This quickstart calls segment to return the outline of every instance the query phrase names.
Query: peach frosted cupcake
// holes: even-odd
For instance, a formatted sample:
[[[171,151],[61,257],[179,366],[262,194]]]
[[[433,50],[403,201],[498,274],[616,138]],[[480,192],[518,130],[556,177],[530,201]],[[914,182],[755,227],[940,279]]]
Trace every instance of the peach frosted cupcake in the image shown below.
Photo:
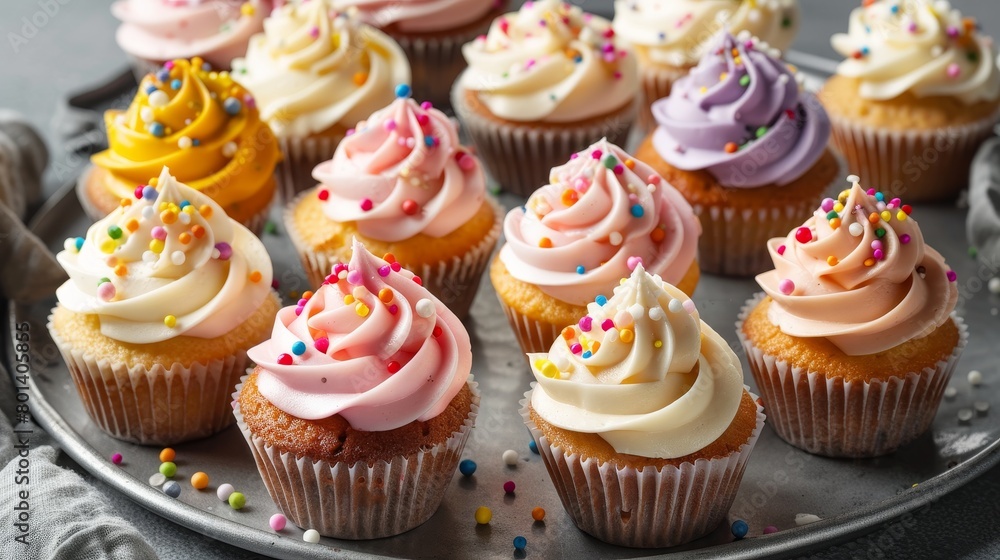
[[[164,167],[156,188],[147,186],[89,229],[86,238],[69,239],[57,258],[71,278],[56,291],[58,302],[49,319],[48,330],[63,356],[88,414],[95,423],[112,437],[144,444],[168,445],[211,435],[232,424],[229,395],[247,366],[246,350],[266,338],[280,303],[271,288],[272,265],[261,241],[245,228],[226,216],[221,207],[203,194],[177,182]]]
[[[490,278],[523,351],[540,352],[549,348],[565,326],[578,320],[590,302],[606,300],[621,277],[638,264],[678,285],[686,293],[693,293],[699,278],[699,265],[694,259],[701,228],[687,201],[648,166],[604,139],[571,157],[568,163],[552,169],[548,184],[531,195],[525,206],[511,210],[503,221],[506,241],[491,265]]]
[[[525,197],[547,178],[549,170],[602,136],[619,145],[625,143],[637,110],[638,71],[634,55],[617,41],[608,20],[585,13],[577,6],[556,0],[541,0],[525,3],[518,12],[502,15],[493,22],[489,33],[463,46],[463,54],[469,65],[452,89],[452,106],[463,123],[490,175],[501,188]]]
[[[809,452],[836,457],[872,457],[890,453],[926,432],[932,422],[944,390],[968,338],[963,321],[953,314],[958,295],[955,273],[946,265],[942,256],[926,244],[909,206],[872,189],[864,191],[853,176],[853,188],[843,191],[836,200],[825,199],[810,219],[784,237],[772,239],[767,244],[775,269],[756,277],[765,293],[752,298],[743,309],[736,328],[775,431],[786,441]]]
[[[765,421],[761,408],[744,386],[740,360],[722,337],[701,320],[694,303],[682,291],[643,270],[640,264],[605,303],[590,303],[583,318],[566,328],[548,352],[528,354],[536,381],[522,402],[521,414],[534,439],[562,503],[578,528],[611,544],[644,548],[676,546],[708,534],[724,520],[737,492],[748,459]]]
[[[415,280],[414,274],[404,269],[384,271],[391,264],[370,254],[356,241],[350,263],[337,263],[333,278],[297,306],[280,310],[270,339],[249,350],[257,366],[233,394],[235,416],[253,454],[266,488],[281,511],[298,525],[338,539],[368,539],[396,535],[422,524],[436,511],[452,479],[478,412],[479,394],[471,376],[472,354],[469,336],[459,319]]]
[[[464,317],[472,303],[483,272],[501,231],[502,207],[486,194],[484,173],[477,158],[460,144],[457,128],[450,118],[425,102],[419,105],[408,96],[409,87],[399,86],[400,97],[365,120],[338,147],[333,159],[317,166],[313,176],[321,183],[293,200],[285,210],[285,221],[291,241],[299,252],[310,283],[316,287],[327,278],[334,263],[350,257],[350,240],[355,236],[376,254],[391,254],[387,259],[415,272],[430,290],[460,317]]]

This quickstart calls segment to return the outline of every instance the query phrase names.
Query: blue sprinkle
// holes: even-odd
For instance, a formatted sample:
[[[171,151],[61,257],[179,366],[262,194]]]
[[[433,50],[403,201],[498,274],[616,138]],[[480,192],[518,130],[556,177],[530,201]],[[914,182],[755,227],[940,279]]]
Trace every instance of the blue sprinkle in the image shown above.
[[[459,470],[463,476],[469,477],[473,475],[477,468],[477,464],[473,461],[469,459],[465,459],[460,462],[459,466]]]
[[[195,146],[199,146],[200,144],[200,140],[198,139],[192,139],[192,145]]]
[[[405,84],[398,84],[395,89],[395,93],[396,97],[400,98],[404,98],[409,97],[411,93],[411,89],[409,85]]]
[[[183,210],[186,207],[191,205],[191,204],[188,200],[184,200],[179,204],[179,208]]]
[[[161,138],[165,135],[165,131],[164,127],[161,123],[155,122],[149,123],[148,129],[151,134],[156,137]]]
[[[148,95],[154,92],[158,89],[155,85],[150,85],[145,89],[145,93]]]
[[[523,536],[518,536],[513,539],[513,544],[516,550],[524,550],[527,544],[527,539]]]
[[[876,192],[875,197],[876,200],[880,202],[883,202],[885,197],[883,193],[881,192]]]
[[[641,218],[644,214],[644,210],[642,206],[638,204],[631,206],[630,212],[632,216],[637,218]]]
[[[528,445],[531,452],[535,454],[539,454],[537,444],[533,439],[531,440],[530,440]]]
[[[595,299],[595,301],[598,305],[603,306],[608,302],[607,297],[603,295],[598,295]]]
[[[585,273],[585,267],[582,265],[578,265],[576,268],[576,272],[581,275]]]
[[[588,350],[589,351],[584,351],[581,356],[583,359],[587,359],[591,357],[592,356],[592,352]]]
[[[181,493],[181,487],[179,483],[172,480],[165,483],[162,488],[164,493],[173,498],[178,498]]]
[[[434,143],[434,141],[433,137],[429,136],[425,136],[424,138],[424,142],[427,147],[432,147]]]
[[[731,530],[732,533],[736,539],[741,539],[745,537],[748,533],[749,529],[748,525],[744,520],[738,520],[732,523]]]
[[[662,32],[659,32],[658,35],[658,39],[661,41],[665,41],[666,39],[666,33]]]
[[[870,50],[868,46],[863,46],[861,49],[861,53],[864,55],[868,55],[870,52]]]
[[[202,66],[202,70],[208,72],[212,70],[212,68],[211,64],[207,62],[203,62]]]
[[[170,71],[164,68],[163,68],[156,72],[156,78],[161,82],[166,81],[169,77]]]
[[[899,12],[899,6],[897,5],[893,5],[890,9],[893,14],[895,14]]]
[[[149,200],[155,200],[158,194],[155,188],[151,186],[144,186],[142,193],[143,198]]]
[[[173,79],[170,84],[172,89],[177,90],[181,89],[182,85],[182,81],[179,79]]]
[[[291,348],[293,354],[300,356],[306,351],[306,346],[304,342],[300,341],[296,341]]]
[[[78,252],[82,247],[84,243],[84,238],[80,237],[76,237],[74,240],[74,244]]]
[[[574,62],[578,64],[582,62],[583,59],[582,56],[578,55],[575,57],[574,58]]]
[[[228,97],[224,102],[223,107],[227,114],[232,115],[237,115],[242,108],[242,104],[239,99],[237,99],[234,97]]]

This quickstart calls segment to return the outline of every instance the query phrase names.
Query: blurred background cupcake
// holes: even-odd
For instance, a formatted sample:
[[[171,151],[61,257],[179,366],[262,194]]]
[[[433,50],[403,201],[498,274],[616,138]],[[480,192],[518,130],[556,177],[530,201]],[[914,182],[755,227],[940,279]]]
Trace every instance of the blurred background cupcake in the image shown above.
[[[632,45],[639,62],[643,100],[639,120],[644,132],[656,126],[649,108],[653,102],[668,95],[674,82],[685,75],[715,47],[714,38],[720,30],[725,29],[735,34],[745,31],[783,52],[792,44],[799,26],[799,9],[797,0],[615,0],[614,30],[620,39]]]
[[[490,276],[497,295],[524,352],[545,352],[568,324],[575,324],[593,301],[606,301],[619,280],[640,263],[651,272],[660,275],[691,295],[699,280],[699,266],[695,258],[701,228],[688,202],[650,167],[603,139],[552,170],[548,184],[531,195],[525,206],[512,209],[504,220],[505,243],[491,265]]]
[[[479,394],[471,375],[472,353],[469,335],[458,318],[416,281],[412,273],[404,269],[381,272],[391,264],[373,255],[355,241],[350,263],[338,263],[337,275],[298,305],[279,310],[271,338],[248,352],[257,366],[233,394],[235,418],[253,454],[263,482],[277,507],[300,527],[339,539],[370,539],[398,535],[425,522],[436,512],[452,479],[478,414]]]
[[[766,243],[775,268],[756,277],[765,293],[752,298],[743,309],[736,327],[773,428],[786,442],[812,453],[835,457],[870,457],[888,454],[922,435],[932,423],[944,391],[968,339],[963,321],[953,314],[958,297],[957,278],[939,253],[926,244],[909,206],[874,189],[863,190],[854,175],[854,185],[833,200],[824,200],[811,218],[785,236],[772,239]]]
[[[427,100],[443,110],[450,107],[449,93],[452,85],[466,65],[461,53],[461,46],[487,32],[493,19],[503,13],[508,0],[333,0],[337,10],[355,10],[360,20],[387,33],[400,45],[406,54],[412,69],[412,86],[415,98]]]
[[[245,58],[233,61],[233,76],[254,95],[264,119],[279,139],[284,157],[278,169],[279,185],[287,203],[297,193],[316,185],[311,175],[315,165],[332,157],[337,145],[348,130],[393,99],[395,85],[410,82],[410,70],[404,52],[390,37],[335,10],[332,0],[293,1],[276,9],[264,23],[265,32],[252,38]]]
[[[270,12],[274,2],[267,0],[116,0],[111,7],[112,14],[122,22],[116,33],[116,40],[121,49],[129,55],[137,80],[171,60],[199,56],[216,70],[229,70],[232,60],[245,54],[250,36],[263,30],[263,20]]]
[[[212,435],[233,423],[229,396],[247,367],[246,350],[267,338],[280,303],[271,286],[273,266],[259,238],[225,215],[223,208],[202,193],[181,184],[164,167],[156,187],[146,186],[124,201],[106,217],[89,228],[85,238],[70,238],[56,258],[71,278],[56,291],[58,302],[49,318],[48,330],[65,360],[85,408],[94,423],[114,438],[145,444],[169,445]]]
[[[567,327],[548,352],[527,355],[536,381],[522,402],[521,413],[568,515],[580,529],[605,542],[623,546],[648,548],[671,547],[711,533],[725,519],[738,490],[745,466],[766,419],[754,396],[744,388],[741,362],[723,338],[701,320],[693,301],[686,294],[638,265],[605,303],[591,303],[585,315]]]
[[[828,146],[831,126],[824,110],[812,94],[801,89],[797,73],[780,60],[778,52],[744,32],[736,38],[724,30],[715,36],[714,46],[691,73],[676,82],[670,96],[654,103],[652,111],[658,125],[636,152],[638,158],[647,162],[689,201],[705,230],[698,249],[701,269],[714,274],[751,275],[767,269],[769,260],[763,246],[769,238],[786,233],[811,215],[815,202],[840,175],[839,164]]]
[[[409,95],[408,85],[398,87],[399,98],[364,121],[341,143],[332,159],[317,166],[313,175],[320,185],[301,194],[285,208],[285,224],[292,242],[299,252],[311,286],[317,286],[330,276],[333,265],[351,257],[350,239],[356,237],[375,253],[392,255],[393,266],[413,270],[427,288],[461,318],[468,312],[500,233],[504,211],[486,192],[484,172],[477,158],[460,144],[457,127],[449,117],[427,104],[418,105]]]
[[[452,89],[452,107],[462,121],[489,173],[500,187],[520,196],[526,196],[545,183],[550,169],[566,161],[569,156],[603,137],[616,144],[624,144],[635,117],[638,77],[635,56],[617,41],[608,21],[603,18],[583,13],[580,8],[557,0],[526,2],[519,11],[501,16],[494,21],[488,33],[463,47],[463,54],[469,65]]]
[[[123,199],[131,199],[145,184],[154,184],[163,167],[169,167],[178,180],[207,195],[221,205],[228,216],[260,234],[276,190],[274,171],[280,156],[277,141],[267,125],[261,120],[253,97],[225,72],[211,71],[199,58],[189,61],[180,59],[168,62],[155,72],[144,77],[134,98],[126,111],[111,110],[104,113],[109,148],[92,156],[93,166],[84,171],[78,184],[78,195],[87,214],[94,220],[100,219],[116,208]]]
[[[902,196],[912,202],[954,198],[968,183],[969,167],[979,145],[992,134],[1000,106],[1000,72],[993,40],[979,33],[975,19],[963,17],[945,1],[914,0],[905,2],[873,0],[852,11],[848,33],[833,35],[833,48],[846,58],[818,94],[833,123],[833,141],[853,171],[890,196]]]

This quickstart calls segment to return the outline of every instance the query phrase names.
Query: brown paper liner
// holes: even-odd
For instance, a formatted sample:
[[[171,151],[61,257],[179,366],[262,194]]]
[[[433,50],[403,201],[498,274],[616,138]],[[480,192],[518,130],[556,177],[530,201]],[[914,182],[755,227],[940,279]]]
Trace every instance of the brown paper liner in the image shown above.
[[[283,158],[277,165],[276,174],[278,189],[284,204],[292,200],[300,193],[316,186],[317,182],[312,176],[313,169],[319,164],[332,158],[340,141],[345,137],[341,133],[332,133],[328,135],[299,138],[278,138]]]
[[[764,425],[763,409],[758,405],[756,426],[748,441],[729,456],[685,462],[678,467],[670,466],[658,470],[650,466],[640,469],[627,467],[621,468],[576,454],[567,455],[563,449],[552,445],[530,418],[529,402],[536,383],[520,402],[520,413],[534,440],[564,507],[579,529],[603,541],[616,545],[643,548],[669,547],[692,541],[709,533],[725,519],[737,493],[748,459]]]
[[[997,115],[967,125],[927,130],[893,131],[868,126],[831,114],[832,142],[846,160],[851,173],[859,176],[863,184],[908,202],[920,202],[952,199],[967,186],[972,159],[981,144],[992,135]]]
[[[745,350],[751,371],[769,414],[769,424],[781,438],[790,444],[811,453],[832,457],[864,458],[885,455],[912,441],[925,432],[932,424],[944,391],[968,339],[968,330],[961,318],[952,314],[960,333],[959,342],[950,356],[930,368],[885,380],[876,379],[869,382],[847,381],[840,377],[828,377],[822,373],[791,366],[760,350],[743,334],[742,325],[749,313],[760,303],[764,295],[760,293],[749,299],[742,309],[736,324],[737,333]]]
[[[560,124],[502,122],[478,114],[468,103],[465,90],[456,85],[452,91],[452,106],[472,141],[489,175],[505,190],[525,198],[540,187],[547,184],[551,168],[567,163],[571,155],[584,149],[603,137],[611,143],[624,146],[638,111],[638,101],[634,101],[619,109],[604,116],[586,121],[578,125]]]
[[[466,317],[478,290],[481,277],[487,266],[501,232],[505,211],[492,197],[486,196],[495,214],[494,225],[485,237],[470,248],[463,256],[416,266],[407,263],[405,255],[399,253],[395,254],[401,265],[420,277],[424,286],[461,319]],[[309,285],[313,288],[319,287],[339,259],[334,254],[313,250],[304,240],[294,219],[293,210],[304,196],[312,196],[311,191],[300,195],[284,208],[284,219],[286,230],[300,257]]]
[[[670,67],[646,64],[641,67],[641,75],[642,101],[638,120],[641,131],[644,135],[656,128],[657,124],[651,113],[651,106],[657,100],[667,97],[670,93],[674,82],[688,74],[691,69],[687,68]]]
[[[61,338],[55,329],[50,315],[48,326],[49,332],[65,361],[87,412],[96,425],[114,438],[146,445],[170,445],[206,437],[219,432],[233,423],[230,405],[232,389],[244,374],[248,361],[245,351],[204,363],[196,362],[187,368],[176,362],[167,367],[157,364],[150,368],[140,365],[131,366],[96,359],[83,349],[72,347]]]
[[[351,465],[341,462],[316,461],[279,450],[252,434],[243,419],[238,402],[242,379],[232,396],[233,415],[252,452],[262,479],[271,497],[280,510],[294,523],[304,529],[314,529],[324,536],[342,539],[370,539],[394,536],[413,529],[428,520],[438,508],[452,479],[478,414],[480,395],[471,375],[468,382],[473,398],[471,410],[462,427],[443,442],[428,449],[422,449],[407,457],[399,456],[389,461],[377,461],[371,465],[361,462]]]

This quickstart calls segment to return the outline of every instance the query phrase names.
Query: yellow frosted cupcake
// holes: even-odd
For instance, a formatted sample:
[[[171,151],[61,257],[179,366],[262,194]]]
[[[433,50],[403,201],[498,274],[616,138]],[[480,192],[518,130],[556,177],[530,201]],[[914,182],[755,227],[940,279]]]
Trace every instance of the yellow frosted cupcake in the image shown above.
[[[49,319],[49,331],[65,360],[91,420],[111,436],[136,443],[167,445],[208,436],[232,424],[229,395],[247,366],[246,350],[267,338],[280,302],[270,287],[272,272],[271,263],[262,243],[250,231],[227,217],[219,205],[203,194],[177,182],[164,167],[156,188],[147,186],[89,229],[86,238],[69,239],[57,258],[71,278],[57,290],[58,303]]]
[[[980,34],[974,19],[964,18],[946,2],[874,0],[852,11],[848,33],[833,35],[833,47],[846,58],[818,95],[832,119],[833,142],[852,169],[890,196],[901,196],[912,202],[954,198],[967,184],[971,162],[980,144],[993,133],[1000,105],[1000,72],[993,40]]]
[[[230,217],[257,233],[262,230],[275,190],[274,170],[280,156],[277,142],[267,125],[262,122],[252,97],[225,72],[206,71],[200,59],[170,61],[155,73],[147,75],[141,82],[136,96],[126,111],[110,110],[105,115],[109,148],[92,156],[93,165],[82,176],[78,186],[78,195],[89,216],[96,221],[116,209],[122,200],[130,200],[147,184],[154,184],[163,167],[171,167],[178,180],[216,201]]]

